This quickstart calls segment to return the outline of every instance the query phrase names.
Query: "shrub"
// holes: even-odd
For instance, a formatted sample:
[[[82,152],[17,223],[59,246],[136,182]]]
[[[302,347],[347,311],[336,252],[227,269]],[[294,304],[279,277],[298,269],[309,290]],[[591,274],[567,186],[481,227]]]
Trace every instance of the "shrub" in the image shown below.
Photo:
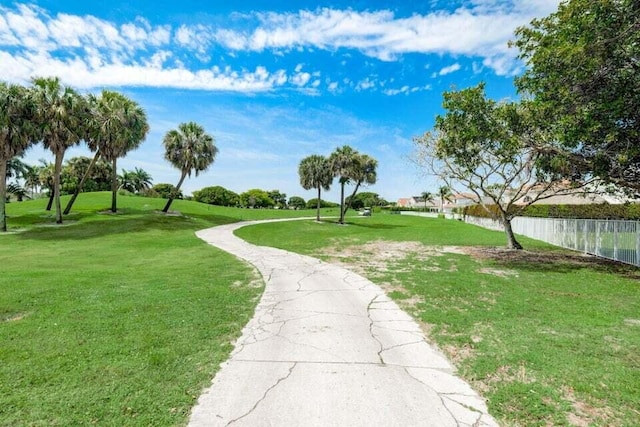
[[[304,209],[306,208],[306,204],[305,200],[301,197],[297,196],[292,196],[291,198],[290,196],[288,203],[289,207],[296,209]]]
[[[176,191],[176,187],[174,185],[166,183],[160,183],[155,185],[154,185],[149,193],[150,197],[156,197],[168,199],[170,195]],[[182,192],[178,191],[174,199],[182,199],[183,197]]]
[[[274,202],[266,191],[258,189],[252,189],[240,194],[240,204],[245,207],[256,208],[266,208],[273,207],[275,203]]]
[[[606,203],[600,204],[562,205],[547,205],[543,204],[535,205],[530,205],[516,216],[540,217],[545,218],[571,218],[594,219],[613,219],[640,220],[640,204],[636,203],[630,203],[614,205]],[[463,212],[465,216],[488,217],[492,217],[481,205],[472,205],[464,208]],[[497,206],[489,204],[488,208],[497,216],[498,212]]]
[[[331,202],[326,201],[321,199],[320,204],[321,208],[326,208],[337,207],[340,205],[339,204]],[[306,207],[309,209],[315,209],[317,206],[317,198],[309,199],[306,203]]]
[[[238,194],[221,186],[204,187],[200,190],[193,192],[193,200],[203,203],[221,206],[236,206],[240,203],[240,198]]]

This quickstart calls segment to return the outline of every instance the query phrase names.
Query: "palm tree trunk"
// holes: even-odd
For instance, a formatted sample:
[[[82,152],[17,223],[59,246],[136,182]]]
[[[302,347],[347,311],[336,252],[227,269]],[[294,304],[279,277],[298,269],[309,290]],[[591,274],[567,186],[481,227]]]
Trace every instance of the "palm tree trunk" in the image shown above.
[[[49,191],[50,192],[49,197],[48,203],[46,209],[46,211],[50,211],[52,207],[54,198],[54,191],[52,187]]]
[[[321,186],[319,185],[317,189],[318,189],[317,206],[317,216],[316,221],[320,222],[320,217],[321,199]]]
[[[71,198],[67,204],[63,213],[64,215],[68,215],[75,201],[79,194],[82,190],[83,186],[98,158],[101,152],[98,150],[92,160],[87,170],[83,176],[80,182],[77,186]]]
[[[183,172],[174,192],[171,193],[168,200],[166,205],[165,206],[162,211],[163,213],[167,213],[176,195],[179,193],[181,185],[182,185],[184,180],[186,177],[187,173]]]
[[[349,199],[349,202],[345,208],[344,211],[345,214],[350,209],[354,198],[358,190],[360,185],[361,185],[361,181],[358,181],[354,190],[352,194]]]
[[[117,193],[118,189],[117,174],[117,168],[116,170],[117,162],[117,157],[114,157],[112,164],[112,198],[111,209],[112,213],[117,213]]]
[[[57,151],[55,158],[54,181],[54,200],[56,211],[56,224],[62,224],[62,212],[60,198],[61,191],[60,190],[61,173],[64,151]]]
[[[6,182],[7,160],[0,160],[0,232],[7,232],[6,215]]]
[[[340,211],[340,217],[339,222],[340,224],[344,224],[344,187],[345,183],[343,182],[341,182],[341,192]]]

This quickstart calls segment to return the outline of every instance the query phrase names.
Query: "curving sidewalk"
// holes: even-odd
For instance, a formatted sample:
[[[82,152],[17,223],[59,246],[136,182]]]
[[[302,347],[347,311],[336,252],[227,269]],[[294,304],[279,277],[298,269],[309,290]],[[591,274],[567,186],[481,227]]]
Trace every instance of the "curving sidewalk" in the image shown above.
[[[243,330],[229,359],[214,378],[211,387],[202,394],[192,411],[189,426],[496,426],[495,420],[488,414],[484,400],[465,382],[454,375],[454,368],[425,338],[419,326],[372,282],[343,268],[309,257],[277,249],[252,245],[236,237],[232,232],[238,228],[263,221],[225,225],[200,231],[195,234],[207,242],[253,264],[261,273],[266,283],[266,288],[253,317]]]

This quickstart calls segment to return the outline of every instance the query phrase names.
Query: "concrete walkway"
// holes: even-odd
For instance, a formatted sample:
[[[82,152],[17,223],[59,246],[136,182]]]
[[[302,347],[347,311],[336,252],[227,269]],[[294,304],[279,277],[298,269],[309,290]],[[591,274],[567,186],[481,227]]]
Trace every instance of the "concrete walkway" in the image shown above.
[[[266,280],[266,288],[254,316],[244,329],[229,360],[222,365],[211,386],[199,399],[192,412],[189,426],[496,426],[481,397],[466,383],[454,375],[454,369],[444,356],[427,342],[419,326],[372,282],[343,268],[309,257],[277,249],[252,245],[234,236],[233,230],[256,222],[246,222],[221,226],[197,232],[198,237],[213,245],[253,264]]]

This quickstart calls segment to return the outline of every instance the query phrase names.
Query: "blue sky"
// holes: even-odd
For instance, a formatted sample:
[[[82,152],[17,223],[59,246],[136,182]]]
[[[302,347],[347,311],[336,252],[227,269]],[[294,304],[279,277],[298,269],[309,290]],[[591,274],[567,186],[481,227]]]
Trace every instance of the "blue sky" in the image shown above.
[[[558,0],[384,1],[250,1],[185,0],[177,2],[147,1],[38,0],[27,3],[0,1],[0,79],[27,85],[31,77],[57,75],[67,84],[85,93],[106,89],[119,90],[139,103],[147,113],[151,130],[142,146],[118,162],[121,169],[144,168],[156,182],[176,183],[180,175],[163,159],[162,136],[183,121],[198,121],[215,139],[220,152],[210,170],[184,183],[185,193],[216,184],[240,193],[251,188],[278,189],[290,196],[314,197],[300,187],[297,172],[299,161],[310,154],[329,155],[336,147],[346,144],[379,160],[378,183],[368,189],[391,201],[427,190],[434,191],[442,184],[415,168],[409,160],[413,151],[412,138],[430,129],[441,108],[441,92],[454,88],[461,89],[486,80],[488,95],[496,99],[516,98],[512,78],[523,70],[514,50],[507,46],[515,28],[556,11]],[[35,163],[39,158],[53,159],[49,153],[36,147],[27,153],[26,162]],[[67,151],[67,157],[90,154],[83,145]],[[338,186],[334,184],[326,199],[338,200]]]

